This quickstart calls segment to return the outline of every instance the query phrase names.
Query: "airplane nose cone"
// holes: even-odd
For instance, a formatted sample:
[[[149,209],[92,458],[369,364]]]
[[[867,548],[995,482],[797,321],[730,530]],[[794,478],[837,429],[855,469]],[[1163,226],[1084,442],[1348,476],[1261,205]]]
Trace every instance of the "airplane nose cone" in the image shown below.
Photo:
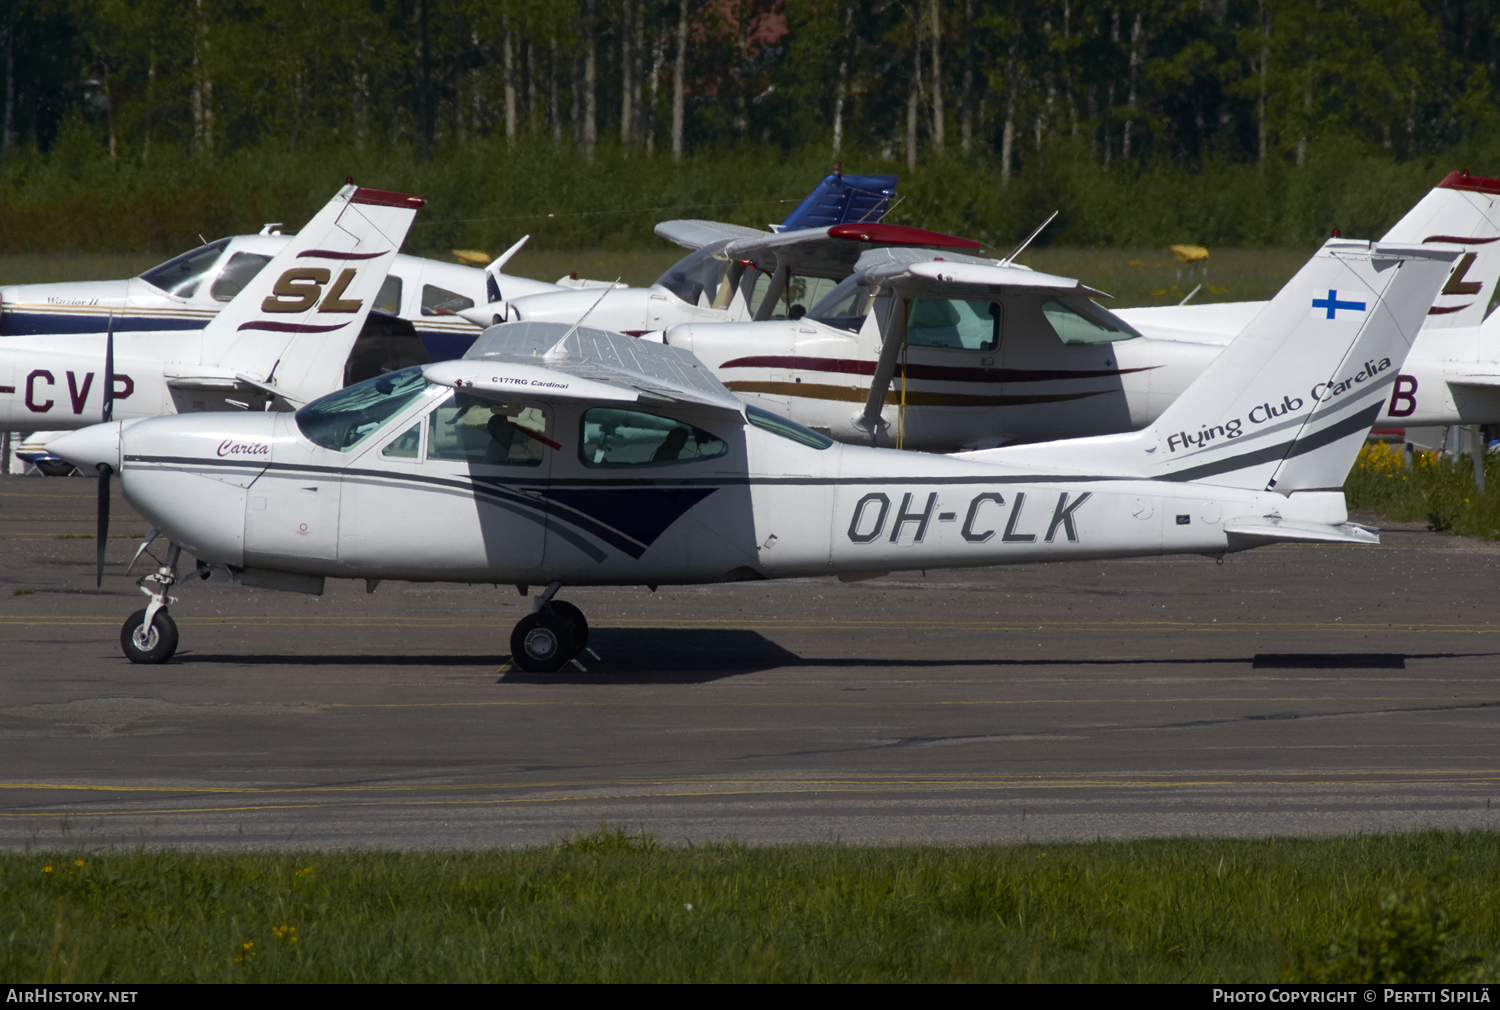
[[[121,436],[122,422],[110,422],[95,425],[65,434],[48,442],[45,448],[50,452],[68,461],[87,473],[95,473],[100,462],[107,464],[117,473],[121,467]]]

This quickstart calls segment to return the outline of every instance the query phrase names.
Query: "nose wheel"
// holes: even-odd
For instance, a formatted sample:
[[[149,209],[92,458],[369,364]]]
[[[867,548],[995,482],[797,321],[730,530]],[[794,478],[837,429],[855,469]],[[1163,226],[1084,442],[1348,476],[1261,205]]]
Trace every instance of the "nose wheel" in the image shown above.
[[[561,583],[553,583],[537,600],[533,612],[517,623],[511,635],[511,660],[524,671],[539,673],[558,672],[586,649],[589,637],[589,627],[583,612],[573,604],[552,598]]]
[[[175,652],[179,639],[177,627],[166,609],[159,609],[150,623],[147,623],[147,609],[142,609],[131,615],[123,625],[120,636],[122,650],[131,662],[142,664],[157,664],[167,662]]]
[[[166,561],[155,571],[138,580],[137,586],[151,599],[147,607],[132,614],[122,626],[120,637],[122,651],[133,664],[165,664],[175,653],[179,639],[177,627],[168,612],[168,606],[177,602],[167,591],[178,581],[176,569],[180,558],[180,547],[173,543],[168,549]],[[137,554],[137,558],[148,548],[155,531]]]

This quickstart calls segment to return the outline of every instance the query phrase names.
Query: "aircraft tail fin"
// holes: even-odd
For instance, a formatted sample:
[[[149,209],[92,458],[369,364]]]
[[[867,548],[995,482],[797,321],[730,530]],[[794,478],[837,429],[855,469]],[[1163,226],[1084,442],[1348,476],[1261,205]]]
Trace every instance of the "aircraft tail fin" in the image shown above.
[[[1392,385],[1432,302],[1460,251],[1452,246],[1376,244],[1335,239],[1328,242],[1151,427],[1135,436],[1145,457],[1143,475],[1174,481],[1194,481],[1282,493],[1340,488]]]
[[[1380,240],[1384,243],[1409,245],[1442,243],[1460,246],[1464,249],[1428,312],[1425,328],[1433,330],[1479,327],[1500,281],[1500,180],[1475,176],[1465,172],[1452,172],[1424,197]]]
[[[850,223],[880,223],[896,194],[897,175],[846,175],[835,173],[826,176],[783,222],[772,230],[785,231]]]
[[[286,390],[294,401],[307,399],[290,391],[295,387],[316,386],[315,396],[342,385],[342,370],[418,209],[426,202],[420,197],[351,185],[345,185],[204,329],[202,365],[253,379],[264,389]]]

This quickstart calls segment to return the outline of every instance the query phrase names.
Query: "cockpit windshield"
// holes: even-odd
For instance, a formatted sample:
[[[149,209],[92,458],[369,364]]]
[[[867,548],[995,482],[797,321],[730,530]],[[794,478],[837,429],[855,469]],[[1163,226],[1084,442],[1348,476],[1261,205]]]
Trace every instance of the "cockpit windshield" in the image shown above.
[[[202,279],[216,264],[230,242],[229,237],[202,246],[178,256],[143,273],[141,279],[164,291],[182,298],[189,298],[195,293]]]
[[[807,313],[807,317],[827,326],[858,333],[877,299],[882,293],[879,287],[871,284],[861,284],[861,277],[855,274],[841,282],[823,298]]]
[[[303,435],[320,447],[346,452],[357,446],[386,423],[428,387],[420,367],[411,367],[356,383],[311,402],[297,411],[294,416]]]
[[[717,305],[720,300],[727,306],[728,298],[720,299],[720,290],[729,280],[729,273],[733,262],[721,252],[730,240],[723,240],[704,247],[688,255],[673,266],[657,280],[656,284],[667,289],[690,305]]]

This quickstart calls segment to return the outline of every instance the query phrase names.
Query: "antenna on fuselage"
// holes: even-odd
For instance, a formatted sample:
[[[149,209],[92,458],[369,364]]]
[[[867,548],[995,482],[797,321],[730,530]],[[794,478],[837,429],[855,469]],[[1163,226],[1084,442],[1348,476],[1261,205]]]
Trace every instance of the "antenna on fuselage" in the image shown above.
[[[550,349],[543,354],[544,359],[551,360],[565,359],[571,356],[565,346],[568,339],[574,335],[591,312],[602,302],[604,298],[623,278],[618,276],[616,281],[608,285],[596,301]]]
[[[998,262],[1004,265],[1010,265],[1031,243],[1058,215],[1060,211],[1056,210],[1021,243],[1016,247],[1005,257]]]

